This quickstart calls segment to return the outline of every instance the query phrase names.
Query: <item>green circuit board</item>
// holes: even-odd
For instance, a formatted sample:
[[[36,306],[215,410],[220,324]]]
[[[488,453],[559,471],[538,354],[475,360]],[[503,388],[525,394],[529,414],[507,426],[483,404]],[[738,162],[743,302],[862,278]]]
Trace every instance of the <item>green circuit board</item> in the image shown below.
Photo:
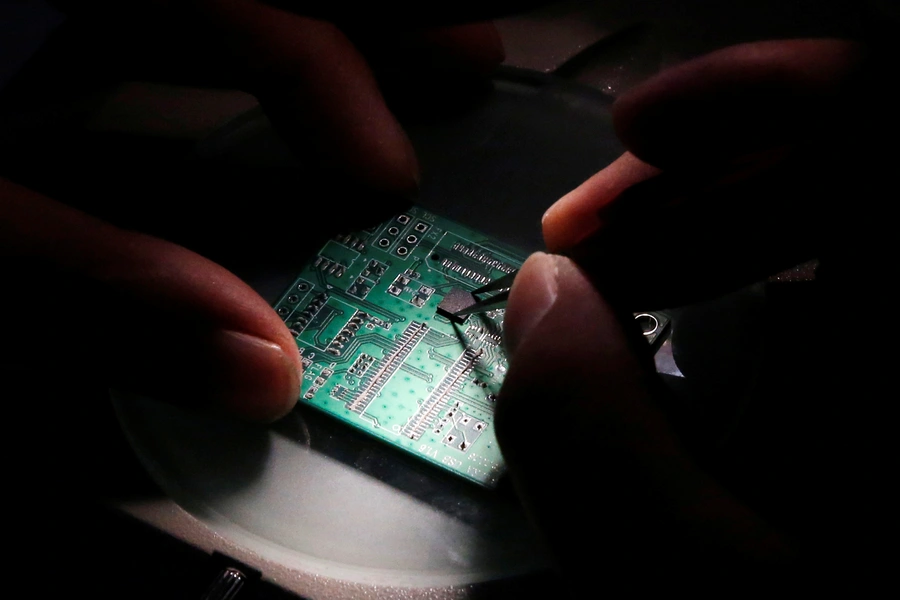
[[[300,400],[413,454],[486,487],[494,487],[505,467],[495,436],[493,418],[495,402],[508,366],[501,344],[503,309],[456,319],[452,313],[474,301],[471,291],[518,268],[525,259],[520,252],[463,226],[415,207],[373,228],[336,237],[326,243],[274,306],[296,338],[305,370]]]

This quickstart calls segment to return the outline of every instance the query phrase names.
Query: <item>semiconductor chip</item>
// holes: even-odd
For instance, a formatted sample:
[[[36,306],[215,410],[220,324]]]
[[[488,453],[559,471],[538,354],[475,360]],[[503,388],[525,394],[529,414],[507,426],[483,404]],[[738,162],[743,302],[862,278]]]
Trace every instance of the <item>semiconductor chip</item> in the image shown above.
[[[457,317],[455,313],[471,306],[477,302],[476,298],[469,292],[459,287],[452,287],[437,307],[437,313],[447,318],[452,322],[460,324],[466,320],[467,316]]]

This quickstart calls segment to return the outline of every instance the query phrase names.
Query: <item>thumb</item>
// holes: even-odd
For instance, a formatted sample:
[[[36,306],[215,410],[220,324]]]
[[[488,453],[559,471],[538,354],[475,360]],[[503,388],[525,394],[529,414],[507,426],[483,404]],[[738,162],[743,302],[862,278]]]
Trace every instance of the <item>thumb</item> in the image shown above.
[[[0,178],[0,263],[9,292],[0,295],[0,310],[8,317],[0,347],[0,367],[37,368],[51,377],[62,347],[66,362],[117,387],[188,405],[223,409],[250,419],[270,421],[288,412],[299,397],[301,365],[295,341],[271,307],[245,283],[220,266],[180,246],[108,224]]]
[[[497,434],[514,483],[532,519],[578,592],[586,593],[595,587],[598,563],[615,586],[644,587],[709,579],[709,572],[721,574],[781,565],[793,558],[791,549],[782,537],[705,473],[688,453],[660,406],[661,384],[652,368],[649,352],[630,316],[620,319],[577,266],[566,258],[536,253],[525,263],[512,289],[505,320],[506,343],[512,360],[497,406]],[[645,576],[649,567],[659,579]]]

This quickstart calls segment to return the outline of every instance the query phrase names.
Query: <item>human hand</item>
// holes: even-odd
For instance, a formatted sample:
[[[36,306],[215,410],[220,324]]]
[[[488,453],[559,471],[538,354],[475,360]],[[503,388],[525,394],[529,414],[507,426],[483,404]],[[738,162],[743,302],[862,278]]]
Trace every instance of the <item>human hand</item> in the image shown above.
[[[496,431],[514,483],[528,513],[546,543],[575,598],[599,588],[615,596],[681,588],[696,580],[691,588],[700,595],[723,578],[745,575],[756,569],[767,575],[795,558],[796,550],[788,537],[771,526],[706,470],[708,457],[694,454],[708,448],[693,423],[687,423],[656,375],[646,344],[632,322],[599,294],[583,270],[567,258],[539,253],[529,258],[516,278],[504,321],[505,343],[511,362],[497,405]]]
[[[271,420],[285,414],[299,397],[301,368],[295,341],[268,304],[230,271],[181,246],[112,225],[10,181],[0,180],[0,253],[7,292],[0,301],[4,314],[17,316],[5,332],[3,366],[32,368],[49,360],[51,341],[59,335],[57,314],[64,314],[67,340],[77,340],[77,351],[66,350],[66,365],[77,365],[119,387],[187,404],[219,407],[250,419]],[[337,26],[257,2],[224,0],[192,3],[146,2],[124,6],[103,2],[77,7],[73,17],[74,38],[86,45],[75,49],[83,60],[78,78],[121,79],[160,79],[182,83],[239,87],[256,95],[278,129],[297,151],[314,161],[336,181],[353,180],[357,189],[396,195],[410,194],[416,187],[417,168],[412,146],[384,101],[373,71],[354,42],[365,46],[377,71],[395,73],[427,67],[483,76],[503,58],[496,30],[486,24],[420,30],[355,32],[353,42]],[[117,195],[117,211],[132,228],[142,226],[140,203],[123,203]],[[236,202],[218,205],[216,212],[234,210],[242,217],[270,208]],[[110,177],[101,164],[94,173],[78,173],[84,179]],[[302,188],[291,194],[294,203],[304,202]],[[79,18],[83,16],[90,27],[79,29]],[[51,283],[58,294],[43,294]]]
[[[630,152],[555,204],[543,219],[548,248],[575,258],[538,254],[528,259],[514,285],[505,319],[505,340],[512,363],[498,402],[498,436],[518,491],[577,597],[600,589],[613,593],[688,589],[701,597],[727,589],[743,593],[779,585],[825,586],[876,581],[885,565],[876,540],[893,535],[890,516],[897,494],[888,492],[885,474],[896,469],[878,389],[885,389],[889,360],[875,351],[876,334],[857,316],[878,297],[876,280],[848,278],[847,266],[863,260],[882,269],[891,255],[879,256],[879,194],[892,154],[872,154],[873,140],[898,130],[879,92],[873,58],[858,44],[821,40],[754,44],[723,50],[659,75],[620,99],[614,108],[617,129]],[[734,434],[726,439],[664,386],[630,313],[713,297],[815,256],[823,265],[816,301],[791,318],[812,324],[790,338],[790,345],[767,347],[769,371],[758,381],[753,403]],[[554,434],[534,435],[550,427]],[[723,397],[722,404],[743,400]]]
[[[502,42],[491,23],[419,28],[386,17],[360,22],[349,15],[342,25],[305,15],[302,3],[273,3],[250,0],[200,0],[189,2],[146,0],[124,4],[105,1],[77,2],[57,1],[71,13],[73,39],[79,45],[76,65],[78,81],[92,77],[108,80],[156,81],[243,90],[255,96],[283,137],[305,161],[333,169],[335,179],[347,178],[372,190],[409,195],[417,187],[418,169],[415,153],[407,137],[383,99],[383,91],[399,96],[417,89],[430,73],[446,81],[445,92],[458,86],[460,78],[486,77],[503,59]]]
[[[629,152],[553,205],[544,216],[543,227],[549,251],[568,255],[594,274],[606,293],[625,294],[636,309],[671,307],[721,294],[822,254],[841,255],[859,253],[858,245],[878,208],[885,167],[894,156],[881,145],[886,136],[897,132],[897,125],[884,97],[881,75],[888,58],[861,44],[839,40],[796,40],[747,44],[721,50],[666,71],[619,98],[612,109],[616,130]]]

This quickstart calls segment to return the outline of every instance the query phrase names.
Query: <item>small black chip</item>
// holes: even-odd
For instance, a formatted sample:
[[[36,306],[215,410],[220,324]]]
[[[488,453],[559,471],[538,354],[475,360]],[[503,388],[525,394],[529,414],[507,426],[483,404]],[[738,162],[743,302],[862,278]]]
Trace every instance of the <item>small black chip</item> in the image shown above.
[[[455,313],[471,306],[477,302],[476,298],[469,292],[461,288],[453,287],[444,297],[437,308],[437,314],[441,315],[447,318],[452,322],[460,324],[467,320],[468,315],[459,317],[455,315]]]

